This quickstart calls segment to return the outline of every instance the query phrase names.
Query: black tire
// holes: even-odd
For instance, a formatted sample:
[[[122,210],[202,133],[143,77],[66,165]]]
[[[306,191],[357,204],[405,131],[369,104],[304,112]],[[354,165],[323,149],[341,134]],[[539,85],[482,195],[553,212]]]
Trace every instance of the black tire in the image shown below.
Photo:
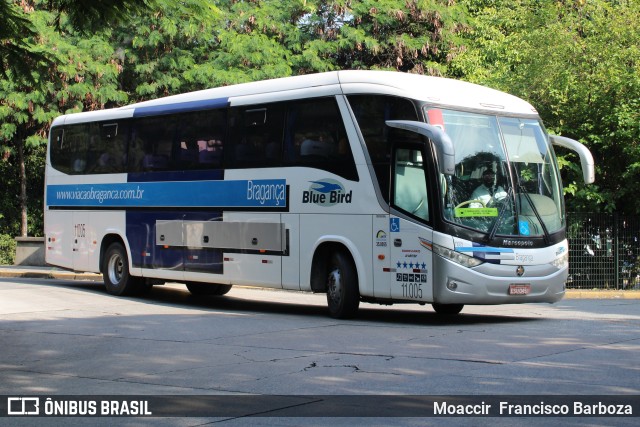
[[[232,289],[232,285],[226,285],[220,284],[218,285],[217,286],[217,291],[213,294],[211,295],[215,295],[220,296],[225,295]]]
[[[360,300],[357,275],[355,266],[350,256],[341,251],[332,254],[328,260],[326,285],[327,289],[327,302],[330,316],[334,318],[343,319],[351,318],[356,315],[359,305]]]
[[[111,244],[108,248],[103,259],[103,266],[102,270],[103,274],[104,284],[108,293],[118,296],[122,296],[138,294],[143,291],[143,283],[142,279],[134,277],[130,275],[127,252],[122,244],[116,242]]]
[[[443,304],[433,303],[432,306],[436,313],[440,315],[448,316],[452,316],[456,315],[460,313],[464,306],[463,304]]]
[[[185,285],[192,295],[203,296],[203,295],[220,296],[227,294],[231,289],[233,285],[213,284],[194,282],[189,282]]]

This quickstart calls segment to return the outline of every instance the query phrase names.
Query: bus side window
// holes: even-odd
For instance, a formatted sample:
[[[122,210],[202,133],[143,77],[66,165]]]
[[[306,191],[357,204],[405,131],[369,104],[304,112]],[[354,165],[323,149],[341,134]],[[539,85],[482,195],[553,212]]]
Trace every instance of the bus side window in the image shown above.
[[[410,100],[398,97],[379,95],[349,95],[348,100],[356,118],[374,169],[380,189],[385,201],[389,202],[390,187],[389,182],[389,172],[391,164],[391,147],[398,139],[399,135],[397,131],[385,125],[385,120],[419,120],[415,107]],[[406,143],[406,133],[401,135]]]
[[[173,166],[171,162],[173,151],[173,143],[175,136],[175,120],[171,117],[160,116],[156,117],[142,118],[135,122],[133,135],[129,145],[129,171],[134,172],[141,172],[170,170]]]
[[[285,137],[285,163],[290,166],[304,166],[322,169],[352,180],[358,180],[358,175],[341,116],[334,98],[319,98],[294,102],[289,104]]]
[[[87,165],[89,138],[89,125],[85,124],[78,124],[76,125],[65,126],[64,133],[64,138],[61,145],[62,149],[58,154],[56,162],[60,165],[61,171],[75,175],[79,175],[87,173]]]
[[[231,114],[230,126],[233,149],[227,152],[227,166],[240,168],[267,167],[279,166],[282,161],[282,143],[284,116],[282,104],[270,104],[233,110]]]
[[[64,127],[56,127],[51,129],[50,141],[50,154],[51,164],[55,169],[65,173],[71,173],[71,153],[64,138]]]
[[[176,163],[175,168],[182,170],[196,170],[220,168],[222,164],[226,118],[225,110],[211,110],[186,113],[179,117],[178,124]]]
[[[126,160],[126,150],[128,134],[128,122],[108,122],[106,123],[100,123],[90,126],[89,147],[89,152],[87,169],[87,173],[97,174],[102,173],[123,173]]]

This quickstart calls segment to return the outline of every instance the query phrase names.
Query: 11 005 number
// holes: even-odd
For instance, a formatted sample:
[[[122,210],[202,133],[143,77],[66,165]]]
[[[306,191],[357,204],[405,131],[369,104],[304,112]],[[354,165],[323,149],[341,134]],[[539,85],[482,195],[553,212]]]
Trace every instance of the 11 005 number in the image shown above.
[[[415,283],[403,283],[402,286],[403,297],[406,297],[414,299],[421,299],[423,295],[422,292],[421,284]]]
[[[85,224],[75,224],[74,229],[74,236],[77,238],[82,238],[86,237],[86,228]]]

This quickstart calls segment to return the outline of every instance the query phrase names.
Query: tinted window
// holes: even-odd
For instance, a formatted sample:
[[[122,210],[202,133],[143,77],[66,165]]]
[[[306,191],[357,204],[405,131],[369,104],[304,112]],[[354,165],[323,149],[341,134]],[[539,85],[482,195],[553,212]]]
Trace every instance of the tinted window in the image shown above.
[[[111,173],[121,173],[125,171],[126,161],[126,150],[129,131],[128,122],[105,122],[99,123],[89,124],[89,135],[87,153],[87,162],[86,173],[90,174]]]
[[[64,139],[64,130],[61,126],[60,127],[52,128],[50,138],[50,155],[52,166],[59,171],[69,174],[73,174],[73,149]]]
[[[61,171],[72,174],[102,173],[193,170],[225,167],[234,168],[246,168],[286,166],[304,166],[322,169],[352,180],[358,180],[356,167],[339,110],[334,97],[300,101],[276,103],[230,109],[224,109],[139,118],[127,121],[81,124],[52,130],[51,156],[53,165]]]
[[[173,166],[179,170],[193,170],[217,168],[222,167],[223,154],[226,129],[226,110],[212,110],[185,114],[178,116],[177,134],[175,150],[176,154]]]
[[[176,136],[175,116],[159,116],[139,119],[135,121],[133,136],[129,148],[129,170],[134,172],[171,170],[173,167],[173,142]]]
[[[285,164],[295,166],[307,166],[322,169],[336,174],[351,180],[357,180],[358,176],[353,157],[344,126],[338,107],[334,98],[320,98],[295,102],[289,105],[285,143]]]
[[[232,148],[227,154],[227,166],[241,168],[281,166],[283,132],[284,126],[284,104],[268,104],[270,105],[254,106],[232,110],[230,123]]]
[[[387,202],[389,201],[389,182],[391,151],[393,143],[397,141],[421,141],[420,136],[412,133],[389,127],[385,125],[385,120],[419,120],[415,107],[410,100],[395,97],[378,95],[349,95],[348,99],[364,138],[381,191]]]
[[[53,167],[68,174],[87,174],[117,173],[125,171],[127,136],[128,138],[128,124],[124,122],[100,122],[65,126],[66,127],[52,130],[51,147],[51,159]]]

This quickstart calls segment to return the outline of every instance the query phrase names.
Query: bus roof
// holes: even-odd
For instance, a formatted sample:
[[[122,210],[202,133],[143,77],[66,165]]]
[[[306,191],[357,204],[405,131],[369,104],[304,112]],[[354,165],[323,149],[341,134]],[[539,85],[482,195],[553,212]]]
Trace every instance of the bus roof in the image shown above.
[[[532,115],[538,114],[531,104],[515,96],[483,86],[452,79],[389,71],[345,70],[259,81],[208,89],[160,98],[112,109],[74,114],[59,117],[54,121],[53,125],[123,118],[141,115],[159,114],[170,111],[176,112],[199,108],[207,105],[218,106],[222,104],[235,105],[293,99],[315,96],[343,94],[383,94],[401,96],[426,102],[439,106],[507,114]]]

